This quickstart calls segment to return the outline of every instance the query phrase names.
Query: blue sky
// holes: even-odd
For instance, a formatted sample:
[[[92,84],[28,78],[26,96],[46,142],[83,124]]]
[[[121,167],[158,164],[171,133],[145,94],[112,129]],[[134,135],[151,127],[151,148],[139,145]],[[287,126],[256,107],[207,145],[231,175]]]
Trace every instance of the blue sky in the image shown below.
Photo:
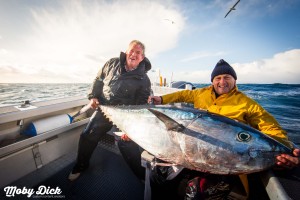
[[[224,19],[226,13],[237,0],[196,0],[184,1],[174,0],[140,1],[70,0],[0,0],[0,83],[22,82],[27,83],[91,83],[98,71],[109,58],[118,56],[120,51],[126,51],[129,42],[134,39],[141,40],[146,46],[146,55],[151,61],[153,70],[148,73],[152,81],[158,81],[158,72],[169,81],[184,80],[196,83],[209,83],[211,71],[220,58],[224,59],[233,66],[237,73],[239,83],[300,83],[300,0],[241,0],[234,10]]]

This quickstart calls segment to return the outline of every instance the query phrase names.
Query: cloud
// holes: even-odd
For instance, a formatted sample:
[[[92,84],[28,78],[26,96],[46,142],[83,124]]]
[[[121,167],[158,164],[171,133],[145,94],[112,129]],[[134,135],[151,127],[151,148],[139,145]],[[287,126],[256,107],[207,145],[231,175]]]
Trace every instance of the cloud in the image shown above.
[[[87,1],[58,1],[61,5],[53,7],[32,7],[30,11],[31,23],[27,25],[32,29],[21,35],[19,41],[17,48],[0,51],[0,67],[1,77],[0,82],[17,82],[21,81],[28,82],[91,82],[100,68],[109,58],[118,56],[120,51],[125,51],[130,41],[136,39],[142,41],[146,46],[146,56],[153,57],[176,46],[179,37],[185,25],[185,20],[182,14],[170,0],[165,3],[158,1]],[[166,23],[165,18],[173,19],[177,24]],[[12,74],[8,72],[14,70],[21,74]]]
[[[185,62],[199,59],[207,57],[218,57],[226,55],[228,53],[222,52],[218,52],[214,53],[210,52],[195,52],[185,58],[182,59],[181,62]]]
[[[275,54],[272,58],[268,58],[255,61],[248,63],[230,63],[236,71],[238,79],[237,78],[237,83],[271,83],[269,84],[276,83],[299,84],[300,70],[299,71],[300,55],[300,49],[295,49]],[[175,73],[173,80],[185,80],[190,81],[196,83],[210,83],[210,77],[212,69],[210,70],[186,71],[179,71]]]
[[[256,61],[250,63],[238,64],[231,64],[236,69],[238,76],[238,81],[241,83],[288,83],[295,84],[299,83],[300,69],[299,71],[300,55],[300,48],[276,54],[271,58],[264,59]]]
[[[179,39],[188,45],[188,41],[199,27],[202,31],[207,28],[206,24],[213,26],[219,25],[217,20],[210,21],[199,23],[199,19],[189,25],[186,21],[189,13],[187,8],[178,8],[175,1],[133,1],[106,1],[102,0],[96,1],[77,1],[56,1],[40,7],[30,7],[27,18],[21,23],[30,22],[22,25],[27,30],[15,28],[9,32],[21,33],[10,38],[3,31],[0,36],[1,45],[0,50],[0,82],[85,82],[90,83],[98,71],[109,58],[118,56],[120,51],[125,51],[129,42],[133,39],[138,39],[146,44],[146,55],[153,63],[153,68],[166,63],[171,64],[164,74],[174,73],[173,80],[184,80],[201,83],[209,83],[211,70],[187,70],[199,66],[203,69],[210,58],[221,57],[230,53],[221,51],[201,51],[201,47],[208,49],[203,41],[203,46],[188,48],[184,45],[177,48]],[[238,73],[238,83],[271,83],[275,82],[290,83],[299,83],[298,75],[299,49],[279,53],[270,58],[262,59],[247,63],[231,63]],[[248,3],[251,9],[258,5],[260,1],[240,3],[236,13],[246,13]],[[196,9],[200,16],[207,16],[206,12],[201,12],[197,10],[208,3],[195,3],[192,9]],[[228,6],[219,0],[210,3],[218,6],[226,11]],[[273,11],[286,1],[281,0],[276,5],[272,3]],[[223,20],[224,13],[215,8],[215,14],[219,14]],[[189,50],[194,52],[180,59]],[[269,1],[263,1],[263,10]],[[214,12],[207,8],[207,12]],[[183,34],[187,38],[180,38]],[[197,34],[202,37],[201,31]],[[175,22],[174,24],[165,18]],[[11,44],[6,46],[1,44]],[[184,65],[189,66],[184,69]],[[201,58],[202,63],[198,62]]]

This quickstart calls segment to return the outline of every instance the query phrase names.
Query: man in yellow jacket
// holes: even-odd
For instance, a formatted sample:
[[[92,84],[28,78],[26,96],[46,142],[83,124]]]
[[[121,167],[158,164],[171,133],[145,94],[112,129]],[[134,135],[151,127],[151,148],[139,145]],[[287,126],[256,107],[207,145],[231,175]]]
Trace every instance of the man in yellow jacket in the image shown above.
[[[280,126],[273,116],[269,113],[255,101],[239,91],[236,85],[237,76],[235,70],[225,61],[222,58],[216,65],[212,72],[211,77],[212,85],[207,87],[193,90],[185,90],[161,96],[150,96],[148,101],[156,104],[165,104],[179,102],[193,103],[196,109],[203,109],[213,113],[220,114],[243,123],[247,124],[256,129],[293,148],[293,155],[283,154],[277,157],[277,166],[290,169],[300,165],[300,149],[294,148],[292,142],[290,142],[285,131]],[[248,182],[246,176],[244,175],[240,177],[246,192],[248,193]],[[188,198],[192,200],[196,198]]]

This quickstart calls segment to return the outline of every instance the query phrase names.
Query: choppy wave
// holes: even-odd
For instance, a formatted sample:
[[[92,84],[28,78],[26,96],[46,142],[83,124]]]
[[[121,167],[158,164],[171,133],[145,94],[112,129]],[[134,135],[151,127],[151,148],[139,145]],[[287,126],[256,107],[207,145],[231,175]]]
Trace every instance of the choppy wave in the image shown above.
[[[88,91],[90,87],[90,84],[81,84],[76,84],[0,84],[0,107],[11,105],[16,105],[20,104],[26,100],[28,100],[31,102],[35,102],[55,99],[76,96],[83,96],[83,97],[87,96]]]

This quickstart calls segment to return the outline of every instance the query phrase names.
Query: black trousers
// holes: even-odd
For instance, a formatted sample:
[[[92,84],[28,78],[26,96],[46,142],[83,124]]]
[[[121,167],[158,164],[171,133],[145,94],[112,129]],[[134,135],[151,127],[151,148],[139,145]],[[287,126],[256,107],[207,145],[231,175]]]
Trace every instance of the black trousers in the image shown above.
[[[243,187],[238,176],[230,175],[219,175],[203,173],[195,170],[183,169],[174,179],[170,180],[166,180],[167,175],[168,177],[170,167],[155,166],[152,171],[151,178],[152,200],[163,200],[167,199],[180,200],[198,200],[207,199],[220,200],[227,199],[238,200],[245,199],[246,195]]]
[[[83,131],[80,137],[77,158],[77,162],[75,166],[79,171],[83,170],[88,168],[90,159],[101,137],[105,134],[111,129],[113,125],[104,115],[100,110],[96,110],[91,117],[89,122]],[[135,142],[131,141],[126,141],[118,140],[118,146],[121,153],[124,159],[128,165],[132,170],[137,177],[144,180],[145,173],[145,169],[141,165],[141,154],[142,150]]]
[[[76,166],[79,170],[83,170],[87,168],[89,166],[89,162],[92,155],[101,137],[102,136],[108,132],[112,127],[112,123],[107,119],[101,111],[102,110],[96,110],[91,117],[89,122],[85,128],[80,136],[79,144],[78,146],[77,161]]]
[[[143,151],[144,150],[135,143],[136,142],[131,141],[127,141],[119,140],[118,142],[118,146],[121,153],[128,166],[129,166],[135,175],[141,180],[145,179],[145,169],[141,164],[141,154]]]

